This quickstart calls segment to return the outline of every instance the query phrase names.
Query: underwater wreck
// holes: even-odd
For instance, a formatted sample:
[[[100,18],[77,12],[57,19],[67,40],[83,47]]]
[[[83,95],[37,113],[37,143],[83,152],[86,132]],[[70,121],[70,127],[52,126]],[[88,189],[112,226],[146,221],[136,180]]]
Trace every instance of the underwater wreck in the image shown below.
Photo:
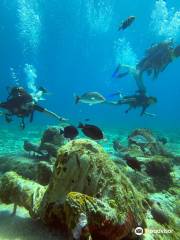
[[[39,219],[46,225],[51,228],[61,230],[67,232],[70,239],[106,240],[137,239],[146,239],[146,235],[137,235],[135,230],[139,227],[143,229],[147,228],[149,223],[148,218],[148,214],[154,217],[150,224],[163,224],[167,226],[174,224],[170,216],[165,213],[149,198],[144,186],[140,177],[136,176],[136,181],[133,176],[128,175],[126,170],[115,163],[99,144],[91,140],[83,139],[74,140],[67,143],[58,142],[56,134],[55,147],[57,151],[56,158],[54,154],[50,162],[41,161],[37,163],[38,178],[31,180],[21,176],[14,171],[8,171],[1,176],[0,181],[0,200],[6,204],[14,204],[14,214],[17,206],[21,206],[28,210],[30,216],[34,219]],[[136,173],[142,170],[141,177],[149,175],[152,179],[152,191],[156,192],[159,187],[158,182],[157,175],[164,170],[163,179],[172,186],[172,181],[170,173],[171,167],[172,154],[164,150],[163,146],[160,142],[156,140],[150,132],[143,130],[136,130],[128,137],[128,146],[123,148],[123,159],[132,169]],[[169,236],[161,238],[156,237],[153,239],[176,239],[176,235]],[[137,163],[140,163],[141,169],[133,169]],[[51,143],[53,146],[54,140],[52,137]],[[159,183],[162,186],[163,181]],[[60,147],[57,148],[58,143]],[[167,160],[169,164],[167,167]]]

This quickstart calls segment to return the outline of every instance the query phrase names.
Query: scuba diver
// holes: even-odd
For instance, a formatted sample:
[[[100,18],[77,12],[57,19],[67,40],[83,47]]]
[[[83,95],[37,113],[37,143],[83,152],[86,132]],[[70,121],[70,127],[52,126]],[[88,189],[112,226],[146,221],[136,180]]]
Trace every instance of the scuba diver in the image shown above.
[[[116,102],[110,102],[110,104],[117,105],[127,105],[129,106],[125,113],[128,113],[130,110],[138,108],[142,108],[140,115],[143,116],[144,114],[150,116],[154,116],[154,114],[147,113],[146,110],[147,108],[156,103],[157,103],[157,98],[152,96],[148,96],[143,92],[137,91],[137,93],[133,95],[127,96],[122,97],[121,99]]]
[[[152,74],[154,80],[155,79],[159,76],[159,73],[164,71],[169,64],[170,63],[178,57],[180,57],[180,45],[174,47],[174,45],[173,41],[167,41],[156,44],[153,44],[150,48],[146,50],[145,57],[138,63],[137,68],[139,71],[140,77],[145,71],[150,77]]]
[[[31,123],[33,120],[34,112],[36,111],[45,113],[55,118],[60,121],[67,121],[64,118],[59,116],[55,113],[49,110],[38,105],[37,102],[40,98],[45,92],[44,88],[39,88],[38,93],[37,91],[38,97],[34,98],[31,94],[27,93],[25,89],[22,87],[12,87],[10,91],[6,101],[4,102],[0,102],[0,108],[7,110],[7,112],[3,113],[5,117],[6,122],[10,123],[12,120],[12,116],[16,116],[21,119],[20,127],[23,129],[25,128],[25,124],[24,119],[25,117],[29,117]],[[2,111],[1,114],[2,115]]]
[[[144,85],[143,76],[145,72],[154,79],[158,78],[160,72],[163,72],[170,63],[177,58],[180,57],[180,45],[174,47],[174,43],[171,39],[171,41],[165,41],[160,43],[154,44],[148,49],[146,50],[144,58],[133,68],[133,67],[126,65],[118,65],[118,66],[113,74],[113,77],[117,78],[121,78],[127,76],[129,73],[133,75],[134,79],[135,79],[139,90],[145,92],[146,90]],[[127,69],[127,71],[123,73],[120,72],[121,68],[122,67],[128,68]]]

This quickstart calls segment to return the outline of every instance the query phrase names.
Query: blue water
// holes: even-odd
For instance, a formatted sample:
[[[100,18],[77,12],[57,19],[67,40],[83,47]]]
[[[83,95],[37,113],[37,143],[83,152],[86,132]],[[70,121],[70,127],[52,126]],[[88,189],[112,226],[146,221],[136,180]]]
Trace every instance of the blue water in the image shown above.
[[[180,116],[180,70],[180,59],[173,61],[155,82],[146,76],[145,81],[149,94],[158,97],[158,104],[150,108],[150,112],[157,114],[156,118],[140,117],[139,110],[133,111],[126,115],[124,113],[124,107],[114,107],[103,105],[91,106],[74,104],[74,94],[82,94],[88,91],[97,91],[106,96],[120,90],[124,95],[133,93],[137,89],[132,76],[119,80],[112,79],[111,76],[117,64],[118,53],[122,50],[117,47],[118,39],[130,50],[127,57],[130,62],[141,59],[146,49],[153,43],[160,42],[172,37],[176,43],[180,45],[180,17],[177,13],[177,18],[173,25],[175,30],[171,34],[170,27],[160,34],[158,30],[162,26],[158,26],[159,22],[152,19],[152,12],[156,10],[156,20],[159,13],[166,19],[166,12],[158,12],[156,5],[158,1],[130,0],[123,1],[115,0],[50,0],[0,0],[0,78],[1,92],[0,101],[7,97],[6,86],[12,86],[17,82],[21,85],[27,87],[31,77],[27,77],[24,71],[25,64],[32,65],[36,75],[34,82],[36,86],[44,86],[51,93],[40,104],[71,120],[75,124],[89,117],[92,123],[108,128],[139,127],[148,127],[158,129],[174,129],[179,128]],[[175,12],[180,11],[180,0],[166,1],[167,5],[161,0],[169,14],[166,24],[167,27],[172,20]],[[127,29],[123,32],[118,32],[117,30],[122,20],[126,19],[130,15],[136,16],[136,21]],[[37,112],[33,124],[57,122]]]
[[[134,66],[142,59],[146,50],[153,44],[173,39],[176,46],[180,44],[180,0],[62,0],[0,0],[0,102],[6,100],[8,94],[6,87],[17,85],[24,86],[32,95],[40,85],[49,90],[44,101],[39,101],[39,104],[56,113],[69,119],[70,124],[76,125],[86,119],[90,119],[90,123],[100,126],[105,134],[105,139],[99,142],[110,156],[127,175],[137,187],[143,185],[137,191],[143,194],[150,190],[149,184],[154,184],[151,178],[145,173],[145,169],[139,174],[126,166],[124,160],[120,163],[123,153],[118,155],[113,148],[113,141],[117,139],[123,147],[127,146],[128,136],[132,129],[146,127],[152,129],[159,136],[167,137],[168,144],[164,146],[173,154],[180,157],[180,58],[169,64],[167,68],[159,75],[158,79],[153,80],[145,74],[145,83],[148,94],[157,97],[158,103],[147,110],[151,113],[156,114],[156,117],[140,116],[140,109],[130,111],[127,115],[123,112],[128,108],[121,106],[100,105],[89,106],[85,104],[75,104],[74,94],[80,95],[89,91],[97,91],[106,97],[119,91],[124,95],[133,94],[137,89],[135,81],[131,75],[119,80],[112,78],[112,74],[119,63]],[[29,156],[23,148],[24,140],[28,140],[34,144],[39,145],[44,131],[49,126],[59,124],[56,120],[37,112],[32,123],[27,122],[25,130],[21,131],[19,124],[19,119],[15,118],[13,122],[9,124],[5,122],[4,117],[0,115],[0,175],[7,171],[12,170],[23,172],[25,178],[30,177],[36,180],[38,160],[35,156]],[[52,235],[52,232],[45,228],[41,224],[30,220],[29,213],[19,207],[16,216],[11,216],[13,205],[2,204],[0,198],[0,240],[10,239],[35,239],[60,240],[61,236]],[[151,192],[145,196],[158,202],[162,209],[170,213],[170,224],[163,227],[170,229],[179,216],[178,206],[175,206],[178,201],[178,186],[180,169],[173,158],[173,167],[171,173],[173,183],[170,189],[156,192]],[[131,15],[137,16],[132,25],[123,32],[118,31],[121,22]],[[162,229],[153,224],[151,216],[148,214],[147,221],[150,216],[150,228],[155,229]],[[139,135],[137,141],[144,143],[146,139]],[[77,137],[86,137],[83,134]]]

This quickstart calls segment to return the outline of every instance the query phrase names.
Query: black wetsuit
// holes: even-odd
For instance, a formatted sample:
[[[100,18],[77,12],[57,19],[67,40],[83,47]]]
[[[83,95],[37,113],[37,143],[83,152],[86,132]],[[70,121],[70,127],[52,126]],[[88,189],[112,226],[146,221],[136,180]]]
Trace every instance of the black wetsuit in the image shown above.
[[[45,109],[35,103],[31,95],[27,93],[23,94],[18,96],[12,97],[5,102],[1,102],[0,104],[0,108],[2,108],[8,110],[8,111],[5,115],[7,121],[11,119],[8,119],[13,116],[16,116],[22,119],[22,124],[24,127],[24,118],[26,117],[30,117],[30,119],[31,123],[33,119],[33,115],[34,111],[44,112]]]
[[[172,62],[172,58],[174,49],[173,42],[171,41],[167,42],[163,42],[156,44],[153,45],[148,49],[146,51],[145,57],[138,63],[137,68],[139,70],[139,74],[142,75],[143,75],[144,72],[147,72],[148,76],[153,75],[154,80],[156,78],[157,78],[160,72],[164,71],[168,64]]]
[[[129,108],[124,112],[128,113],[131,109],[135,108],[140,107],[142,108],[141,115],[143,115],[148,107],[150,106],[149,101],[149,97],[145,96],[147,95],[141,94],[139,94],[135,95],[122,97],[124,98],[120,100],[116,103],[120,105],[122,104],[122,105],[126,104],[129,105]]]

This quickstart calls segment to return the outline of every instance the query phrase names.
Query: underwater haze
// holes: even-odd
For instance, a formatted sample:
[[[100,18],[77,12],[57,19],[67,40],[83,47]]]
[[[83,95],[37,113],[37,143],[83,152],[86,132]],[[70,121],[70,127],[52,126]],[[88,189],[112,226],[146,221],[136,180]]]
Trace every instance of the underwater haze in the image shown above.
[[[137,239],[134,233],[136,228],[170,230],[170,234],[151,234],[138,239],[153,240],[177,240],[180,223],[179,199],[180,163],[180,0],[0,0],[0,240],[49,240],[86,239],[78,235],[87,230],[94,240]],[[20,104],[20,109],[14,105],[12,94],[13,87],[23,87],[33,102]],[[83,207],[94,206],[76,217],[73,202],[78,209],[82,202]],[[109,235],[119,228],[124,235],[114,237]],[[68,228],[67,232],[60,228],[57,219],[62,221],[62,225]],[[146,91],[142,91],[138,81],[144,84]],[[85,195],[85,201],[82,195],[67,195],[72,192]],[[153,103],[145,102],[151,95]],[[96,223],[92,226],[87,225],[92,221]],[[58,208],[61,201],[62,212]],[[165,44],[165,50],[159,49]],[[65,236],[70,233],[72,238]],[[98,184],[93,188],[93,182]],[[107,225],[107,231],[102,228]],[[99,224],[101,217],[104,221]],[[55,176],[60,173],[64,176]],[[9,101],[13,106],[8,106]],[[74,228],[70,228],[71,223]]]
[[[131,125],[135,126],[160,128],[179,127],[180,113],[180,102],[179,98],[180,84],[179,60],[174,61],[165,71],[161,73],[158,79],[153,81],[146,76],[145,81],[150,95],[156,96],[159,102],[150,110],[157,115],[154,119],[147,117],[139,117],[138,110],[125,115],[122,107],[99,106],[75,105],[73,96],[82,94],[89,91],[97,91],[105,96],[121,90],[122,95],[133,94],[136,88],[135,82],[131,76],[118,80],[112,78],[112,73],[119,62],[133,65],[143,57],[145,50],[155,43],[168,39],[172,39],[178,44],[180,40],[180,17],[178,11],[180,7],[179,1],[161,1],[158,7],[156,1],[147,1],[139,0],[133,1],[101,0],[74,0],[51,1],[39,0],[14,0],[10,1],[2,0],[0,4],[1,13],[0,42],[1,53],[0,66],[1,100],[7,96],[6,87],[14,85],[17,80],[20,85],[27,87],[34,83],[34,87],[42,86],[46,88],[50,94],[42,104],[76,123],[86,118],[90,118],[94,122],[111,129],[114,125],[119,128]],[[118,32],[118,27],[122,21],[130,15],[137,16],[134,24],[123,32]],[[36,123],[50,121],[36,113]],[[25,70],[26,66],[30,66],[32,72],[26,75]],[[165,22],[163,26],[162,18]]]

